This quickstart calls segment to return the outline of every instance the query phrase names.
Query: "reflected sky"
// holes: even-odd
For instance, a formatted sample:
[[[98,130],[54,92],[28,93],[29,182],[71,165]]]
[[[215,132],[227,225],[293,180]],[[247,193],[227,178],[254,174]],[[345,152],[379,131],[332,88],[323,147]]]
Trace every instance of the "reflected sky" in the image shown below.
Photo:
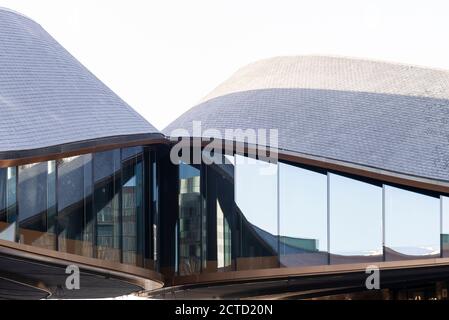
[[[331,253],[347,255],[370,255],[382,253],[382,187],[355,180],[334,174],[329,174],[330,184],[330,249]]]
[[[274,235],[278,235],[277,206],[277,165],[264,162],[258,160],[245,158],[236,154],[235,179],[235,199],[236,203],[249,222],[257,227]]]
[[[280,234],[284,236],[302,239],[313,239],[317,241],[319,251],[327,251],[327,175],[281,163],[279,164],[280,210]]]
[[[385,186],[385,204],[386,208],[385,221],[385,245],[388,247],[405,254],[414,254],[418,255],[427,254],[438,253],[440,245],[440,200],[437,198],[389,186]]]

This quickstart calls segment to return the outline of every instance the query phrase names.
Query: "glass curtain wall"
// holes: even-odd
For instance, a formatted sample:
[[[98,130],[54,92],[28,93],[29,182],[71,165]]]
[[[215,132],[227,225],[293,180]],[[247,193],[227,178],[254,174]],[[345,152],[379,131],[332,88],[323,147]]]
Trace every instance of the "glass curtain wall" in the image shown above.
[[[386,260],[400,260],[430,258],[435,258],[440,256],[440,235],[441,231],[440,218],[440,199],[438,197],[385,185],[385,254]]]
[[[91,257],[93,257],[93,242],[94,224],[92,202],[92,192],[93,188],[92,181],[92,175],[93,171],[92,164],[92,154],[77,156],[62,159],[58,161],[58,243],[59,251]]]
[[[56,170],[55,161],[48,161],[39,163],[23,165],[18,167],[18,189],[17,196],[18,200],[19,232],[20,242],[26,244],[54,250],[57,249],[56,242],[55,222],[56,216]]]
[[[143,181],[144,175],[143,168],[143,151],[142,147],[134,147],[130,148],[122,149],[122,239],[122,249],[123,263],[131,264],[139,266],[143,266],[144,213],[143,200]]]
[[[279,267],[278,251],[279,253],[278,220],[278,183],[277,164],[274,164],[237,155],[235,157],[235,193],[236,213],[240,218],[240,252],[237,261],[237,270],[269,268]]]
[[[183,163],[179,163],[179,206],[178,229],[178,246],[178,271],[180,275],[186,275],[200,272],[202,265],[202,236],[203,212],[202,208],[203,204],[201,192],[201,170],[195,166]]]
[[[330,264],[355,263],[382,261],[383,257],[382,244],[382,186],[361,181],[335,174],[329,172],[329,201],[330,219],[329,223],[330,229]]]
[[[282,163],[279,163],[279,207],[280,229],[280,256],[281,266],[286,267],[290,267],[312,265],[320,265],[328,263],[327,206],[327,177],[325,172],[314,171]]]

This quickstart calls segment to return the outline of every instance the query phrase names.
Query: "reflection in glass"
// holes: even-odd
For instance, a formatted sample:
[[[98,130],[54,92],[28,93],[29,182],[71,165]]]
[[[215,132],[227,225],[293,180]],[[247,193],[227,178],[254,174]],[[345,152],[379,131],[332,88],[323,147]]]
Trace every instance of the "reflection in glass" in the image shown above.
[[[441,208],[442,219],[441,234],[442,257],[449,257],[449,197],[443,196],[441,196],[441,202],[440,200]]]
[[[179,170],[179,246],[179,275],[185,275],[200,272],[201,268],[202,248],[201,242],[202,232],[201,234],[203,220],[202,215],[202,200],[200,187],[201,183],[200,169],[184,163],[179,163]]]
[[[92,156],[90,154],[61,159],[58,162],[58,241],[59,251],[91,257],[93,254],[93,224],[94,224],[92,212]]]
[[[18,167],[18,198],[20,237],[20,242],[27,244],[54,250],[56,249],[56,238],[54,233],[55,211],[55,187],[56,183],[55,166],[55,161],[48,161],[39,163],[24,165]]]
[[[122,249],[123,263],[131,264],[139,266],[143,266],[143,202],[143,155],[141,146],[140,147],[127,148],[122,150]]]
[[[241,250],[237,265],[237,269],[250,269],[273,268],[279,266],[278,255],[278,250],[279,246],[278,237],[277,192],[277,164],[265,162],[236,155],[235,160],[235,198],[237,214],[240,215],[241,230]]]
[[[280,226],[280,256],[281,266],[290,267],[308,265],[319,265],[328,263],[327,242],[327,178],[326,174],[308,170],[285,164],[279,163]]]
[[[234,201],[234,172],[233,157],[224,157],[218,161],[209,165],[204,166],[206,174],[206,189],[207,201],[206,199],[207,223],[206,230],[207,236],[202,238],[207,240],[207,245],[202,247],[207,247],[207,259],[204,271],[208,272],[225,271],[229,271],[234,269],[233,263],[235,260],[235,248],[233,249],[234,242],[232,238],[234,235],[235,208]]]
[[[387,260],[398,260],[422,258],[428,257],[432,258],[440,256],[440,199],[435,197],[430,196],[385,185],[385,256]]]
[[[120,233],[121,229],[120,220],[120,193],[121,187],[120,162],[121,164],[120,149],[110,151],[94,153],[94,215],[96,218],[96,238],[97,248],[96,257],[100,259],[119,262],[120,260],[120,245],[121,237]]]
[[[8,168],[0,168],[0,240],[16,241],[16,220],[17,216],[16,212],[17,208],[16,197],[16,167],[12,167]]]
[[[383,259],[382,246],[382,187],[364,182],[329,173],[330,189],[330,259],[332,264],[348,263],[369,262],[381,261]]]

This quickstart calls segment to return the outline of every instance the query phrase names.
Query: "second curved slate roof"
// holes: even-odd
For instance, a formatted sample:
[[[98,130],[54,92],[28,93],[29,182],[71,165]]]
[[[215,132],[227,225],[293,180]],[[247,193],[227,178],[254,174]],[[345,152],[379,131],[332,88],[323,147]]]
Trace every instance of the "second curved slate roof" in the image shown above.
[[[201,121],[202,129],[214,128],[220,130],[224,137],[224,129],[273,128],[279,130],[279,149],[291,152],[325,158],[403,174],[449,182],[449,72],[412,66],[344,58],[305,56],[301,57],[279,57],[256,62],[241,69],[204,99],[201,103],[188,111],[162,131],[167,135],[177,128],[187,129],[192,135],[192,121]]]
[[[108,88],[74,58],[38,24],[26,17],[14,12],[0,8],[0,153],[5,154],[13,152],[41,148],[109,137],[136,135],[160,134],[157,130]]]

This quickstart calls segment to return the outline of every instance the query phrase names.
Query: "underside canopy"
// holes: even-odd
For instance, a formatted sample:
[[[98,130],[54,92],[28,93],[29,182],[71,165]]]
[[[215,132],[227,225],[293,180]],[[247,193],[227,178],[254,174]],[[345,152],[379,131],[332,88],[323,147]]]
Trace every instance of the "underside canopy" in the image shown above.
[[[86,69],[59,44],[38,24],[26,17],[4,9],[0,10],[0,152],[27,150],[108,137],[142,134],[159,134],[158,130],[151,125]]]
[[[340,58],[307,56],[303,57],[281,57],[260,61],[243,68],[210,94],[198,105],[191,109],[176,120],[163,131],[166,135],[173,135],[174,129],[187,129],[192,136],[192,121],[201,121],[201,130],[218,129],[221,138],[226,138],[224,129],[278,129],[280,149],[296,153],[315,156],[410,175],[449,182],[449,72],[405,65]]]

